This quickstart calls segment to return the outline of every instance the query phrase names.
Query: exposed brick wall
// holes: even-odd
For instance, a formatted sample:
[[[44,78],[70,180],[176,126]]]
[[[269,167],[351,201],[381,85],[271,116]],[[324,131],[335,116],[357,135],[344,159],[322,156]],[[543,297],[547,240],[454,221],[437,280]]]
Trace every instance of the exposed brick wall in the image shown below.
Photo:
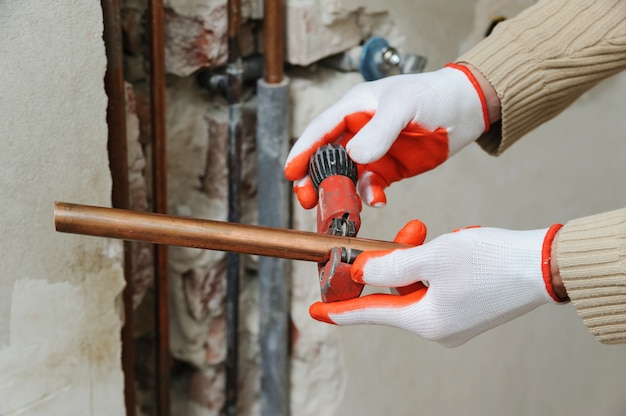
[[[195,77],[197,70],[224,66],[227,58],[227,14],[225,1],[194,2],[189,0],[170,0],[165,2],[165,24],[167,88],[168,204],[170,214],[220,220],[227,219],[227,173],[228,109],[223,97],[198,86]],[[173,358],[171,399],[173,414],[198,415],[217,415],[224,404],[225,378],[225,254],[221,252],[170,247],[170,347]],[[306,264],[295,268],[292,312],[294,336],[292,348],[292,408],[302,415],[330,412],[338,400],[343,382],[341,356],[334,329],[316,323],[307,315],[308,305],[319,298],[315,266]],[[145,0],[124,1],[122,16],[127,92],[131,209],[150,210],[150,148],[150,105],[149,98],[146,21],[147,5]],[[287,62],[304,65],[354,46],[374,32],[390,34],[394,29],[385,13],[371,13],[358,9],[344,9],[339,1],[331,8],[320,9],[317,2],[287,1]],[[154,344],[152,246],[136,242],[132,247],[135,290],[135,320],[138,399],[142,415],[154,415]],[[255,256],[243,256],[244,272],[241,287],[239,405],[243,414],[258,414],[260,384],[257,281]],[[309,120],[330,103],[330,99],[359,80],[358,74],[341,74],[326,70],[288,68],[287,72],[293,81],[291,130],[295,136]],[[256,223],[255,98],[253,84],[245,87],[242,151],[242,223]],[[243,3],[242,51],[245,57],[254,54],[262,40],[256,1]],[[295,224],[296,228],[310,228],[314,223],[314,212],[300,212]],[[324,397],[328,400],[310,401],[310,397]]]
[[[224,64],[226,56],[226,2],[207,2],[204,8],[190,7],[183,2],[166,2],[166,65],[167,73],[168,209],[171,214],[220,220],[225,220],[227,215],[227,195],[226,154],[228,135],[228,120],[225,99],[198,88],[193,73],[199,69]],[[218,414],[224,403],[225,317],[225,270],[224,253],[219,252],[170,247],[170,345],[173,358],[171,398],[173,414],[198,415]],[[127,108],[131,197],[131,209],[149,210],[151,201],[149,179],[151,174],[150,153],[150,102],[149,98],[146,21],[146,1],[125,1],[122,14],[127,88]],[[154,415],[154,341],[152,248],[150,244],[132,243],[134,289],[138,403],[141,414]],[[254,221],[255,202],[254,149],[255,106],[247,106],[244,116],[243,158],[246,162],[243,169],[242,202],[245,223]],[[243,410],[253,407],[258,388],[251,394],[243,395],[240,405]],[[242,344],[240,354],[247,357],[247,367],[254,366],[258,359],[258,353],[251,355]],[[255,266],[251,264],[242,280],[242,291],[253,277]],[[244,38],[247,54],[253,49],[251,30],[246,30]],[[244,263],[253,263],[253,258],[245,256]]]

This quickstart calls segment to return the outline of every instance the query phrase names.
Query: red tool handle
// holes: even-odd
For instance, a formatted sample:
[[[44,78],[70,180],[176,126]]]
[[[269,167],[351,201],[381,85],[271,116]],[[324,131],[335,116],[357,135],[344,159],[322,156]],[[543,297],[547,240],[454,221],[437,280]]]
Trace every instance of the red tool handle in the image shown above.
[[[317,221],[317,233],[355,237],[361,225],[360,214],[362,207],[362,202],[356,190],[357,176],[356,164],[351,160],[343,147],[332,145],[322,146],[312,157],[309,167],[309,173],[318,192]],[[350,274],[351,265],[346,260],[342,260],[342,247],[335,247],[331,252],[330,258],[327,262],[319,264],[321,295],[323,301],[327,302],[350,299],[360,296],[364,285],[352,281]]]

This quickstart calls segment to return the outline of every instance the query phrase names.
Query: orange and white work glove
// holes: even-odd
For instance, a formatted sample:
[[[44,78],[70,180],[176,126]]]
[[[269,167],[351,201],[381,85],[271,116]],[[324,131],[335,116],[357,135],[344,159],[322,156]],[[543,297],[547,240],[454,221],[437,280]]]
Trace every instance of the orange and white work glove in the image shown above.
[[[400,295],[379,293],[339,302],[313,304],[310,309],[311,316],[317,320],[338,325],[377,324],[405,329],[426,339],[436,341],[447,347],[457,346],[490,329],[522,315],[543,304],[561,302],[553,290],[549,265],[552,240],[561,225],[555,225],[547,229],[520,231],[477,227],[464,229],[443,235],[423,245],[406,249],[367,252],[360,255],[352,266],[352,279],[358,282],[382,287],[403,287],[413,285],[414,291]]]
[[[453,63],[439,70],[420,74],[399,75],[356,85],[340,100],[322,113],[306,128],[289,153],[284,170],[286,178],[294,182],[294,189],[302,206],[308,209],[316,206],[318,197],[308,174],[309,159],[319,147],[331,143],[344,145],[350,157],[356,162],[359,176],[358,190],[365,203],[371,206],[383,206],[387,203],[384,189],[394,182],[423,173],[439,165],[468,144],[476,140],[489,126],[488,114],[484,95],[477,81],[468,68]]]

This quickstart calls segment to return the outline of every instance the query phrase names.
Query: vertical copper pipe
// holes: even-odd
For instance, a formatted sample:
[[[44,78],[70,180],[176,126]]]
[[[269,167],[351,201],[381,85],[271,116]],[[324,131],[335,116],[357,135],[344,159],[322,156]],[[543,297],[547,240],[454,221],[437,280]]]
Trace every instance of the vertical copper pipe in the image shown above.
[[[231,63],[239,59],[240,59],[240,41],[241,15],[241,0],[229,0],[228,3],[228,62]]]
[[[241,155],[243,84],[243,67],[240,52],[241,0],[228,0],[228,39],[227,94],[229,115],[228,158],[228,221],[236,223],[240,221]],[[238,342],[240,275],[240,260],[241,256],[237,253],[226,254],[227,270],[226,313],[227,328],[226,333],[226,347],[227,353],[225,363],[225,396],[224,413],[228,416],[237,415],[238,385]]]
[[[167,213],[167,179],[166,122],[165,71],[164,61],[165,57],[164,38],[164,15],[163,0],[149,0],[150,57],[150,87],[151,109],[152,147],[153,192],[153,210],[157,213]],[[156,357],[156,379],[157,415],[165,416],[170,414],[169,388],[170,368],[169,343],[168,292],[168,255],[167,246],[156,245],[155,250],[155,305],[156,339],[157,346]]]
[[[108,147],[109,161],[112,179],[112,204],[114,208],[129,209],[129,191],[126,132],[125,91],[123,69],[123,54],[120,0],[101,0],[101,6],[103,11],[104,29],[103,36],[105,44],[107,59],[107,68],[105,76],[105,90],[108,97],[107,115],[108,133]],[[134,368],[133,306],[132,258],[129,242],[124,242],[124,269],[125,287],[123,292],[124,314],[124,324],[122,328],[122,367],[124,375],[124,392],[126,416],[134,416],[136,403]]]
[[[282,82],[284,74],[283,68],[284,54],[284,0],[264,0],[264,47],[265,67],[264,80],[269,84],[276,84]]]
[[[257,81],[257,176],[262,179],[257,183],[258,220],[260,225],[282,228],[288,228],[290,224],[290,187],[284,176],[281,167],[287,155],[288,147],[288,106],[289,84],[283,72],[284,48],[284,0],[264,0],[264,78]],[[281,416],[289,414],[289,374],[290,324],[289,316],[290,294],[289,272],[290,264],[286,259],[260,257],[258,262],[260,330],[259,338],[261,373],[260,416]]]

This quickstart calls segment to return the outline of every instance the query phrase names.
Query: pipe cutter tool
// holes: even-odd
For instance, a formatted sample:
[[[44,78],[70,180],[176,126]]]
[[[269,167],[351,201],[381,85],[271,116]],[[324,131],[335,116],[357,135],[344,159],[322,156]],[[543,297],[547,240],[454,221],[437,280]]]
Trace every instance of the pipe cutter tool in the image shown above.
[[[317,217],[317,233],[346,237],[356,237],[361,224],[360,214],[362,207],[362,202],[356,190],[357,177],[357,166],[349,157],[346,150],[341,146],[327,145],[319,148],[311,158],[309,166],[309,174],[318,194]],[[363,285],[353,281],[350,276],[351,264],[360,252],[359,250],[337,246],[331,249],[328,261],[324,263],[319,263],[319,277],[322,302],[329,302],[359,297],[363,289]]]

